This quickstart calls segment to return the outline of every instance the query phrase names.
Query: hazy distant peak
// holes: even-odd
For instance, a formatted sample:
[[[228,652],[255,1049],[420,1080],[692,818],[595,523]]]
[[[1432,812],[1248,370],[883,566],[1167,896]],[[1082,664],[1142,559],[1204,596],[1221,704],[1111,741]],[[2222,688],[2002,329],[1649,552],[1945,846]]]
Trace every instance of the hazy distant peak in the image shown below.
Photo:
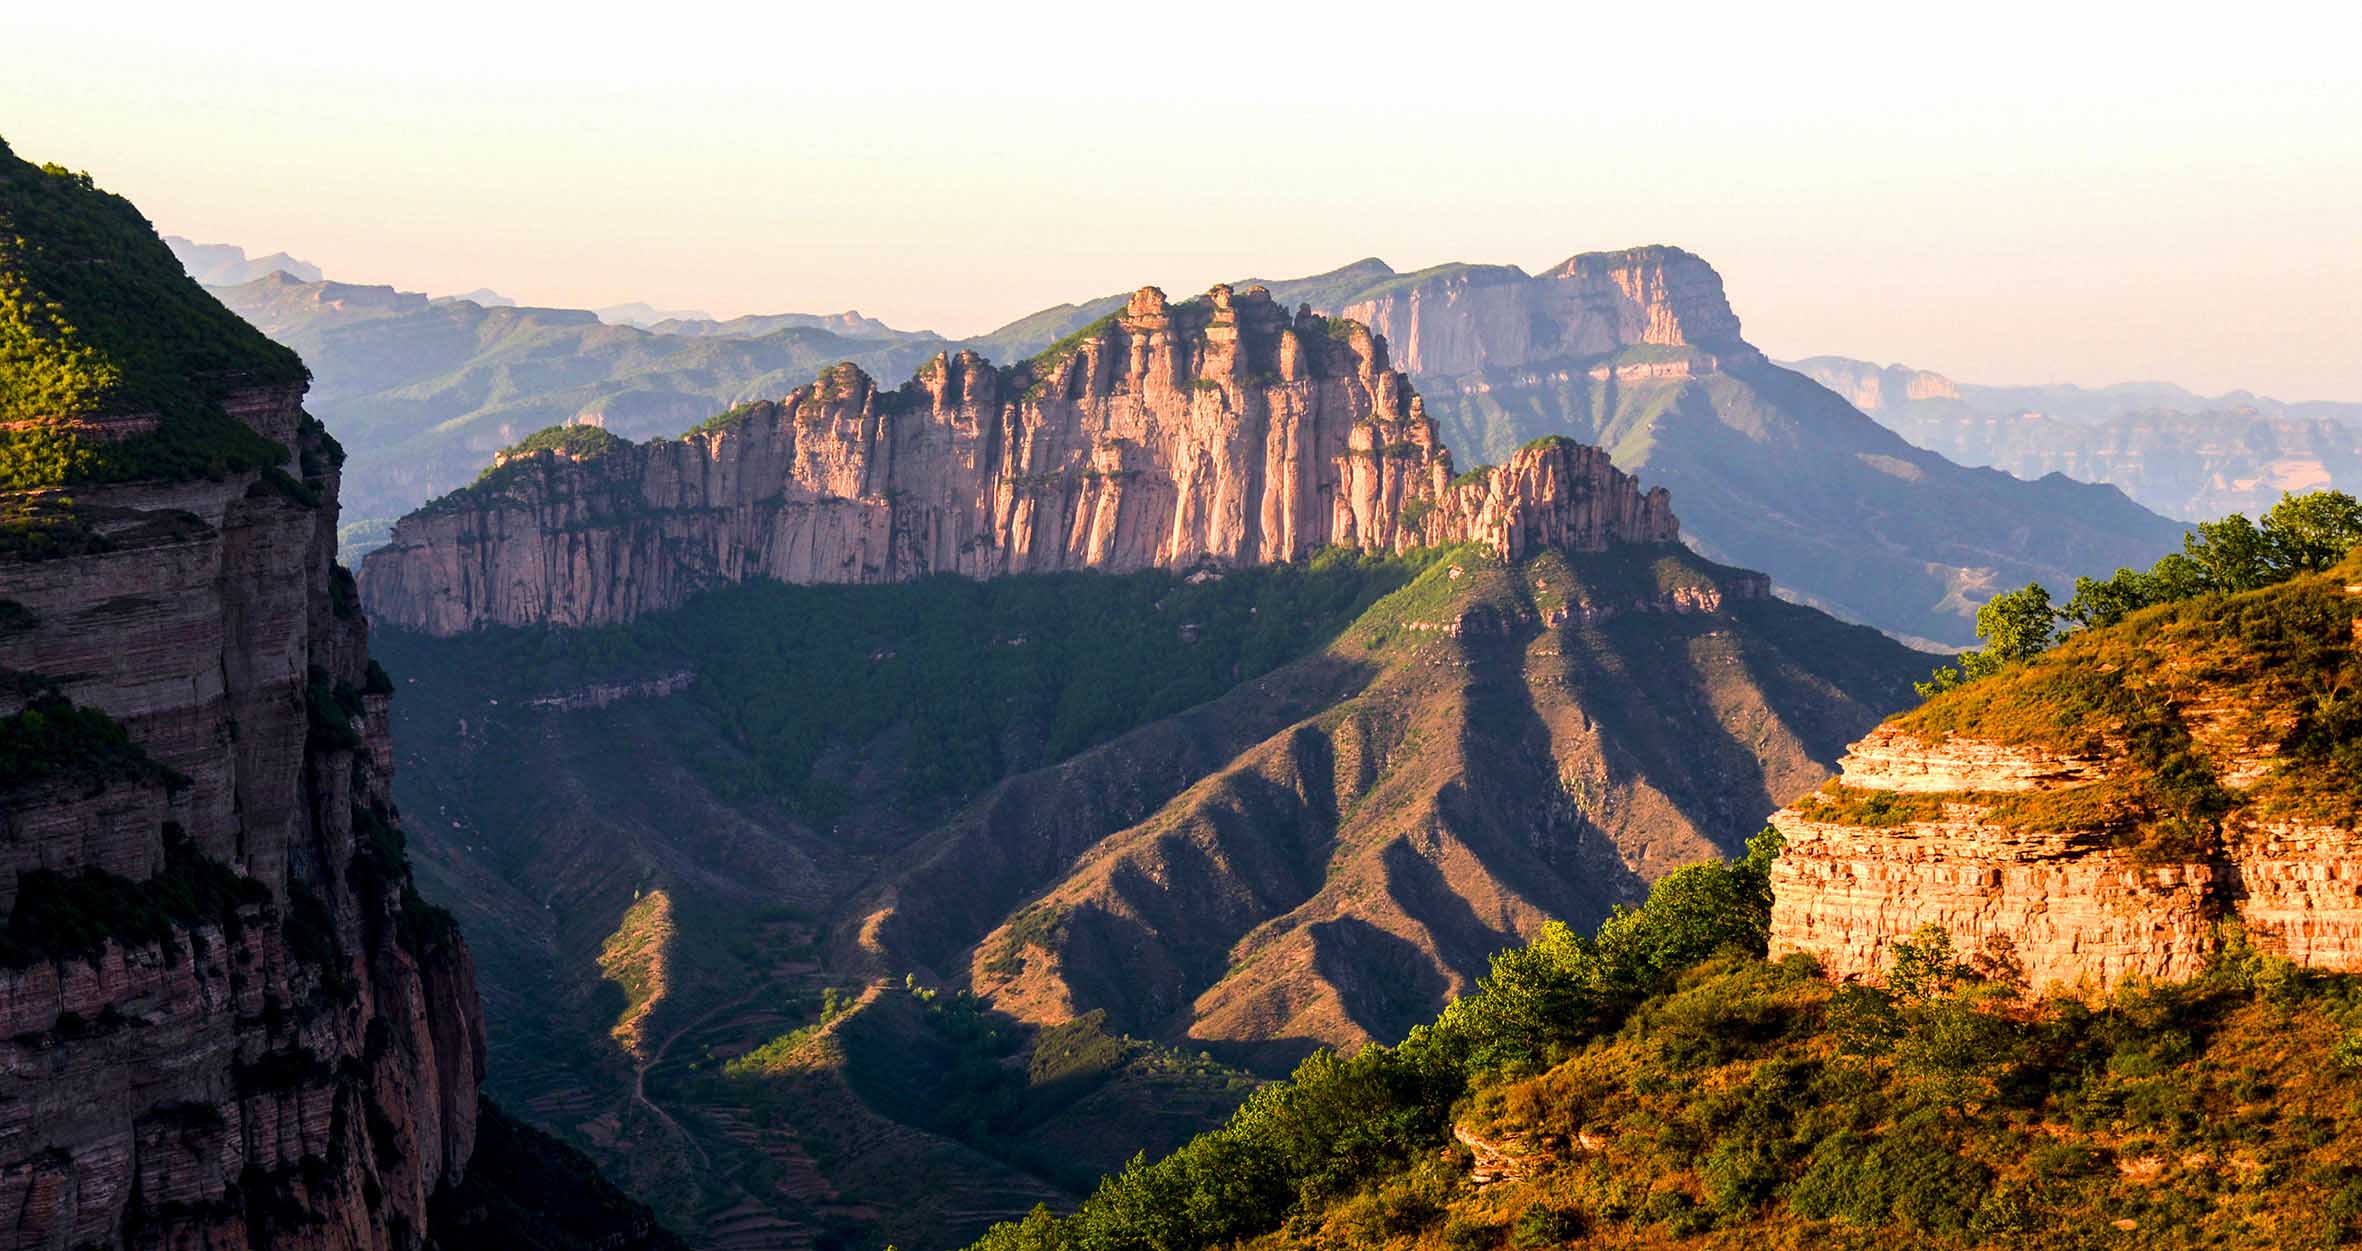
[[[239,285],[278,272],[287,273],[299,281],[318,282],[325,276],[319,266],[292,257],[282,251],[250,259],[241,247],[225,244],[200,244],[178,235],[167,235],[163,240],[191,278],[204,285],[223,286]]]
[[[661,309],[641,301],[635,301],[593,309],[599,320],[612,325],[628,325],[645,329],[670,321],[693,322],[712,322],[712,315],[701,310],[681,309]]]
[[[2209,396],[2168,381],[2142,380],[2090,387],[2069,383],[2021,384],[1981,384],[1955,381],[1937,372],[1834,355],[1806,357],[1786,364],[1845,396],[1864,412],[1881,417],[1897,416],[1911,403],[1929,400],[1960,401],[1966,414],[2009,417],[2031,412],[2078,424],[2091,424],[2139,414],[2212,412],[2319,417],[2350,421],[2362,416],[2362,404],[2332,402],[2290,403],[2243,388]]]
[[[898,330],[852,309],[836,314],[783,313],[750,315],[719,321],[703,317],[668,318],[642,327],[655,333],[687,337],[744,339],[764,337],[787,330],[819,330],[845,338],[870,339],[936,338],[931,333]]]
[[[517,301],[489,288],[480,287],[468,292],[443,298],[474,303],[484,307],[517,307]]]

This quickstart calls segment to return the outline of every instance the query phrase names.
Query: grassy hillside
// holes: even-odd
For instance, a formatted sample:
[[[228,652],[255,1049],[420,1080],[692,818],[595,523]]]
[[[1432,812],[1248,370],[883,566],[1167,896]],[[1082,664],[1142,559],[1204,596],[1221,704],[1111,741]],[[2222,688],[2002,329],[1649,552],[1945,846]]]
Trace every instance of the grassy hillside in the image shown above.
[[[2362,1095],[2362,982],[2306,972],[2231,941],[2210,973],[2190,984],[2132,987],[2103,1002],[2028,999],[2006,969],[1959,959],[1936,935],[1902,949],[1883,987],[1831,985],[1804,957],[1763,960],[1768,842],[1741,865],[1688,870],[1658,884],[1646,906],[1583,940],[1559,931],[1498,960],[1485,986],[1398,1047],[1309,1060],[1288,1084],[1263,1090],[1222,1130],[1107,1180],[1072,1218],[1040,1211],[979,1241],[979,1251],[1209,1247],[1434,1248],[1631,1247],[2343,1246],[2362,1233],[2362,1163],[2353,1132]]]
[[[53,165],[34,167],[0,142],[0,488],[21,489],[81,482],[216,475],[282,463],[288,453],[221,410],[221,396],[237,386],[301,381],[306,376],[301,361],[239,320],[184,276],[180,264],[130,202],[95,187],[87,176]],[[155,427],[126,437],[102,435],[90,424],[100,418],[150,416]]]
[[[2075,630],[2034,658],[1954,689],[1899,719],[1897,725],[1927,740],[1968,733],[1980,739],[2120,760],[2108,780],[2016,804],[2019,820],[2090,827],[2165,859],[2193,858],[2214,852],[2245,827],[2285,819],[2351,824],[2362,821],[2362,640],[2353,623],[2362,613],[2352,587],[2362,585],[2362,550],[2322,572],[2293,572],[2252,590],[2178,596],[2131,611],[2104,627]],[[2259,760],[2256,776],[2233,786],[2229,776]],[[2128,570],[2117,581],[2141,578]]]
[[[2131,983],[2104,997],[2034,995],[2006,943],[1963,953],[1933,924],[1896,946],[1879,984],[1832,984],[1807,956],[1765,960],[1776,831],[1765,831],[1741,862],[1679,870],[1587,940],[1559,927],[1496,958],[1485,981],[1399,1045],[1309,1058],[1289,1083],[1261,1090],[1228,1124],[1156,1162],[1136,1161],[1064,1219],[1044,1210],[994,1230],[978,1248],[1392,1247],[2342,1246],[2362,1236],[2362,978],[2303,969],[2253,947],[2234,922],[2220,929],[2207,971],[2185,984]],[[2184,555],[2083,588],[2069,611],[2092,623],[2044,651],[2047,620],[2019,656],[1896,719],[1906,731],[2113,756],[2131,763],[2106,781],[2028,796],[1823,794],[1824,816],[1871,827],[1962,799],[2027,803],[2015,816],[2107,831],[2175,860],[2210,857],[2250,819],[2362,823],[2361,549],[2337,558],[2361,521],[2348,499],[2285,504],[2256,528],[2236,519],[2203,529]],[[2262,773],[2229,785],[2223,760],[2270,745]]]
[[[940,1247],[1044,1201],[1070,1204],[1093,1175],[1215,1123],[1255,1084],[1323,1041],[1398,1037],[1551,913],[1594,919],[1676,863],[1734,848],[1771,805],[1820,781],[1845,741],[1903,702],[1926,660],[1877,635],[1783,602],[1729,598],[1719,611],[1663,612],[1674,591],[1699,599],[1745,582],[1675,547],[1502,564],[1467,549],[1382,559],[1346,555],[1192,581],[1164,572],[848,587],[740,586],[622,629],[377,638],[398,688],[399,798],[415,819],[425,889],[467,917],[495,1030],[497,1096],[584,1147],[680,1227],[725,1247],[768,1245],[794,1233]],[[1136,951],[1128,968],[1093,953]]]

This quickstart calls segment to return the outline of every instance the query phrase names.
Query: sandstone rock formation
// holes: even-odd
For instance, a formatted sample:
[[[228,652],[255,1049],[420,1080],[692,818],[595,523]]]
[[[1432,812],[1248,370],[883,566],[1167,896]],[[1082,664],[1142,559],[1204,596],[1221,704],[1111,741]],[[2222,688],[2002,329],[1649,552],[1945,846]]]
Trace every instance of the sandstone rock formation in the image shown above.
[[[1969,645],[1976,606],[1992,589],[2037,580],[2064,586],[2079,572],[2148,563],[2178,541],[2178,529],[2113,490],[2053,477],[2031,482],[1964,468],[1907,441],[1845,401],[1940,395],[1940,378],[1833,373],[1821,384],[1772,362],[1746,340],[1719,277],[1706,260],[1675,247],[1652,246],[1578,256],[1533,275],[1509,266],[1453,264],[1401,275],[1373,259],[1324,275],[1271,284],[1277,298],[1366,323],[1391,346],[1393,362],[1411,375],[1443,440],[1464,458],[1503,460],[1534,437],[1557,434],[1607,448],[1621,470],[1681,497],[1684,541],[1712,560],[1767,572],[1788,596],[1910,639]]]
[[[413,1245],[426,1228],[428,1198],[468,1165],[483,1052],[470,959],[448,919],[416,899],[391,820],[384,684],[372,679],[358,601],[333,560],[337,452],[300,411],[301,384],[238,392],[224,407],[294,453],[283,471],[74,489],[71,513],[89,530],[75,555],[0,558],[9,627],[0,633],[1,715],[19,745],[81,708],[111,717],[128,737],[107,758],[12,759],[0,800],[0,908],[12,912],[6,960],[0,960],[0,1240],[11,1247],[256,1245],[361,1248]]]
[[[1727,302],[1719,276],[1703,259],[1677,248],[1645,247],[1605,253],[1583,253],[1534,276],[1506,266],[1457,266],[1380,285],[1374,294],[1345,296],[1336,308],[1339,315],[1364,323],[1393,347],[1397,365],[1415,375],[1463,375],[1489,367],[1609,355],[1634,346],[1695,347],[1729,354],[1733,359],[1760,359],[1760,353],[1740,339],[1740,322]]]
[[[2256,949],[2327,970],[2362,970],[2362,822],[2338,748],[2336,688],[2362,671],[2362,601],[2345,585],[2362,561],[2341,570],[2163,618],[2145,617],[2075,639],[2028,670],[2005,674],[1879,729],[1853,746],[1836,782],[1774,815],[1788,844],[1773,869],[1772,953],[1809,952],[1835,977],[1877,977],[1890,965],[1893,945],[1932,924],[1961,952],[2008,951],[2032,986],[2105,988],[2130,978],[2182,980],[2202,972],[2234,926]],[[2139,693],[2130,706],[2153,718],[2135,731],[2101,718],[2080,747],[2034,741],[2088,705],[2049,690],[2061,667]],[[2199,792],[2198,820],[2162,811],[2153,784],[2160,759],[2172,761],[2182,793]],[[2144,758],[2139,739],[2168,746]],[[1929,718],[1966,716],[1965,725],[1940,725]]]
[[[1215,288],[1203,298],[1172,305],[1154,287],[1137,292],[1122,312],[1015,368],[997,368],[971,353],[939,356],[897,391],[881,391],[860,369],[840,366],[780,402],[749,405],[680,439],[610,447],[587,459],[548,449],[498,463],[484,481],[409,516],[364,564],[364,600],[376,620],[443,635],[489,624],[597,625],[676,605],[695,591],[756,576],[797,583],[894,581],[945,571],[975,577],[1084,568],[1112,570],[1293,561],[1329,544],[1377,550],[1477,540],[1510,557],[1541,546],[1597,551],[1613,541],[1664,542],[1678,534],[1664,491],[1642,492],[1599,451],[1562,439],[1537,441],[1498,466],[1457,478],[1418,398],[1365,327],[1280,308],[1262,289]]]

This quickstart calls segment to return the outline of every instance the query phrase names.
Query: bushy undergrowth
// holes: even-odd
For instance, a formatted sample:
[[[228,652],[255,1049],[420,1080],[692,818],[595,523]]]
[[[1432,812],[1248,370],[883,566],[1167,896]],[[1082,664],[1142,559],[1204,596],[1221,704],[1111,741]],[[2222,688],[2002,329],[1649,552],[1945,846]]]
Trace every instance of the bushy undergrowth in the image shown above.
[[[172,943],[186,925],[213,924],[235,933],[243,909],[268,905],[272,897],[266,886],[206,857],[173,825],[164,832],[165,863],[161,873],[137,882],[103,870],[89,868],[70,875],[41,869],[19,874],[15,903],[0,934],[0,967],[18,968],[47,961],[97,954],[108,943]]]
[[[57,779],[69,779],[95,786],[115,781],[153,782],[176,786],[183,779],[154,760],[133,741],[123,726],[101,711],[75,705],[50,689],[39,689],[19,712],[0,718],[0,791]]]
[[[78,482],[219,475],[280,463],[287,452],[220,409],[219,396],[231,386],[302,381],[306,374],[298,358],[234,316],[192,281],[132,204],[94,187],[87,175],[21,161],[0,142],[0,426],[0,487],[22,489]],[[73,423],[98,414],[155,413],[157,429],[112,443],[78,434]]]
[[[1333,549],[1306,563],[1234,570],[1202,582],[1162,569],[1123,575],[1080,573],[978,581],[945,575],[910,583],[845,587],[750,583],[701,596],[680,610],[619,627],[574,631],[493,630],[417,648],[436,665],[483,675],[482,689],[524,695],[689,668],[698,680],[682,695],[738,749],[692,760],[708,782],[731,797],[775,799],[816,820],[844,812],[850,793],[824,762],[873,746],[895,753],[894,773],[905,801],[926,808],[958,800],[1014,771],[1063,759],[1139,725],[1196,706],[1322,645],[1438,559],[1435,551],[1381,557]],[[409,639],[390,634],[380,652],[397,661],[414,652]]]
[[[2207,974],[2185,985],[2134,984],[2100,1000],[2032,998],[2006,943],[1963,955],[1932,927],[1901,945],[1881,986],[1831,984],[1808,957],[1765,960],[1767,840],[1743,862],[1681,870],[1587,941],[1558,929],[1496,960],[1492,977],[1399,1047],[1309,1059],[1292,1081],[1263,1090],[1228,1124],[1154,1163],[1138,1159],[1064,1219],[1044,1210],[992,1230],[978,1248],[1173,1251],[1224,1246],[1353,1248],[1642,1247],[1923,1247],[2152,1245],[2330,1247],[2362,1235],[2362,1141],[2346,1131],[2362,1108],[2362,984],[2257,954],[2233,930]],[[1478,1184],[1464,1142],[1511,1161],[1507,1180]]]
[[[1277,1231],[1432,1153],[1449,1139],[1451,1112],[1473,1083],[1533,1070],[1610,1030],[1687,968],[1727,947],[1760,954],[1769,918],[1768,871],[1777,836],[1766,833],[1739,862],[1693,865],[1662,878],[1641,908],[1620,910],[1589,939],[1552,925],[1531,945],[1502,954],[1478,989],[1396,1047],[1369,1046],[1350,1057],[1317,1051],[1286,1081],[1259,1090],[1227,1123],[1155,1163],[1142,1157],[1106,1180],[1075,1214],[1061,1219],[1040,1208],[1023,1221],[998,1226],[976,1245],[991,1251],[1056,1248],[1136,1248],[1157,1251],[1216,1246]]]

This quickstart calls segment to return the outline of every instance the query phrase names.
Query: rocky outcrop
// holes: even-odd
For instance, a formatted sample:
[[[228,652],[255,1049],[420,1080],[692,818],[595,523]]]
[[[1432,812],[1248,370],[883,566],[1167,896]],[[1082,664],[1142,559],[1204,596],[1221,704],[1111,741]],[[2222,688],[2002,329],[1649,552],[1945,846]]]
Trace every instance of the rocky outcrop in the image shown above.
[[[2179,528],[2134,505],[2113,488],[1965,470],[1926,450],[1947,446],[1879,425],[1840,397],[1940,410],[1955,387],[1941,377],[1839,362],[1813,380],[1774,364],[1747,342],[1713,267],[1679,248],[1655,246],[1579,255],[1537,274],[1506,266],[1452,264],[1399,275],[1376,259],[1273,287],[1281,298],[1369,324],[1412,377],[1444,442],[1465,459],[1503,460],[1534,437],[1560,433],[1613,450],[1619,469],[1681,498],[1684,541],[1711,560],[1767,572],[1787,596],[1911,640],[1972,646],[1975,608],[1993,589],[2035,580],[2065,586],[2081,571],[2144,565],[2179,542]]]
[[[448,918],[416,899],[391,817],[384,684],[373,678],[357,596],[334,560],[338,452],[301,414],[301,384],[238,391],[223,408],[294,452],[282,470],[73,489],[71,505],[18,495],[11,509],[59,508],[79,537],[66,551],[14,548],[0,562],[0,668],[8,679],[0,710],[17,753],[0,770],[0,909],[10,913],[0,966],[0,1244],[30,1248],[105,1246],[374,1248],[416,1246],[427,1232],[429,1198],[459,1177],[471,1157],[483,1050],[471,963]],[[101,747],[40,745],[87,721]]]
[[[2104,761],[1958,737],[1927,743],[1887,726],[1858,743],[1842,763],[1841,790],[1809,797],[1773,816],[1787,843],[1773,870],[1772,952],[1809,952],[1833,977],[1874,979],[1890,965],[1894,944],[1931,925],[1945,932],[1957,952],[2009,952],[2035,990],[2056,985],[2100,990],[2128,979],[2182,980],[2199,974],[2221,945],[2223,923],[2237,921],[2257,947],[2318,968],[2362,970],[2362,831],[2320,821],[2278,819],[2233,825],[2220,849],[2204,856],[2161,858],[2121,844],[2094,821],[2028,821],[2006,806],[2014,799],[2090,794],[2130,768],[2124,761]]]
[[[883,392],[861,370],[842,365],[780,402],[749,405],[681,439],[597,448],[595,457],[552,448],[501,461],[481,482],[407,517],[363,566],[364,603],[378,621],[445,635],[484,625],[597,625],[676,605],[698,590],[760,576],[793,583],[887,582],[946,572],[975,577],[1075,569],[1125,570],[1288,561],[1333,544],[1378,551],[1477,540],[1510,557],[1539,546],[1595,551],[1614,541],[1666,542],[1678,536],[1665,491],[1643,492],[1599,451],[1562,439],[1538,440],[1498,466],[1459,477],[1404,375],[1390,368],[1385,343],[1360,325],[1282,309],[1260,288],[1220,288],[1177,305],[1149,287],[1121,312],[1020,366],[999,369],[972,353],[939,356],[899,389]]]
[[[1549,270],[1530,276],[1507,266],[1452,266],[1382,284],[1376,294],[1347,298],[1335,311],[1365,324],[1392,345],[1397,365],[1416,375],[1460,375],[1488,368],[1612,354],[1634,346],[1694,347],[1751,360],[1760,355],[1740,339],[1740,322],[1727,302],[1719,276],[1703,259],[1677,248],[1656,246],[1578,255]]]

